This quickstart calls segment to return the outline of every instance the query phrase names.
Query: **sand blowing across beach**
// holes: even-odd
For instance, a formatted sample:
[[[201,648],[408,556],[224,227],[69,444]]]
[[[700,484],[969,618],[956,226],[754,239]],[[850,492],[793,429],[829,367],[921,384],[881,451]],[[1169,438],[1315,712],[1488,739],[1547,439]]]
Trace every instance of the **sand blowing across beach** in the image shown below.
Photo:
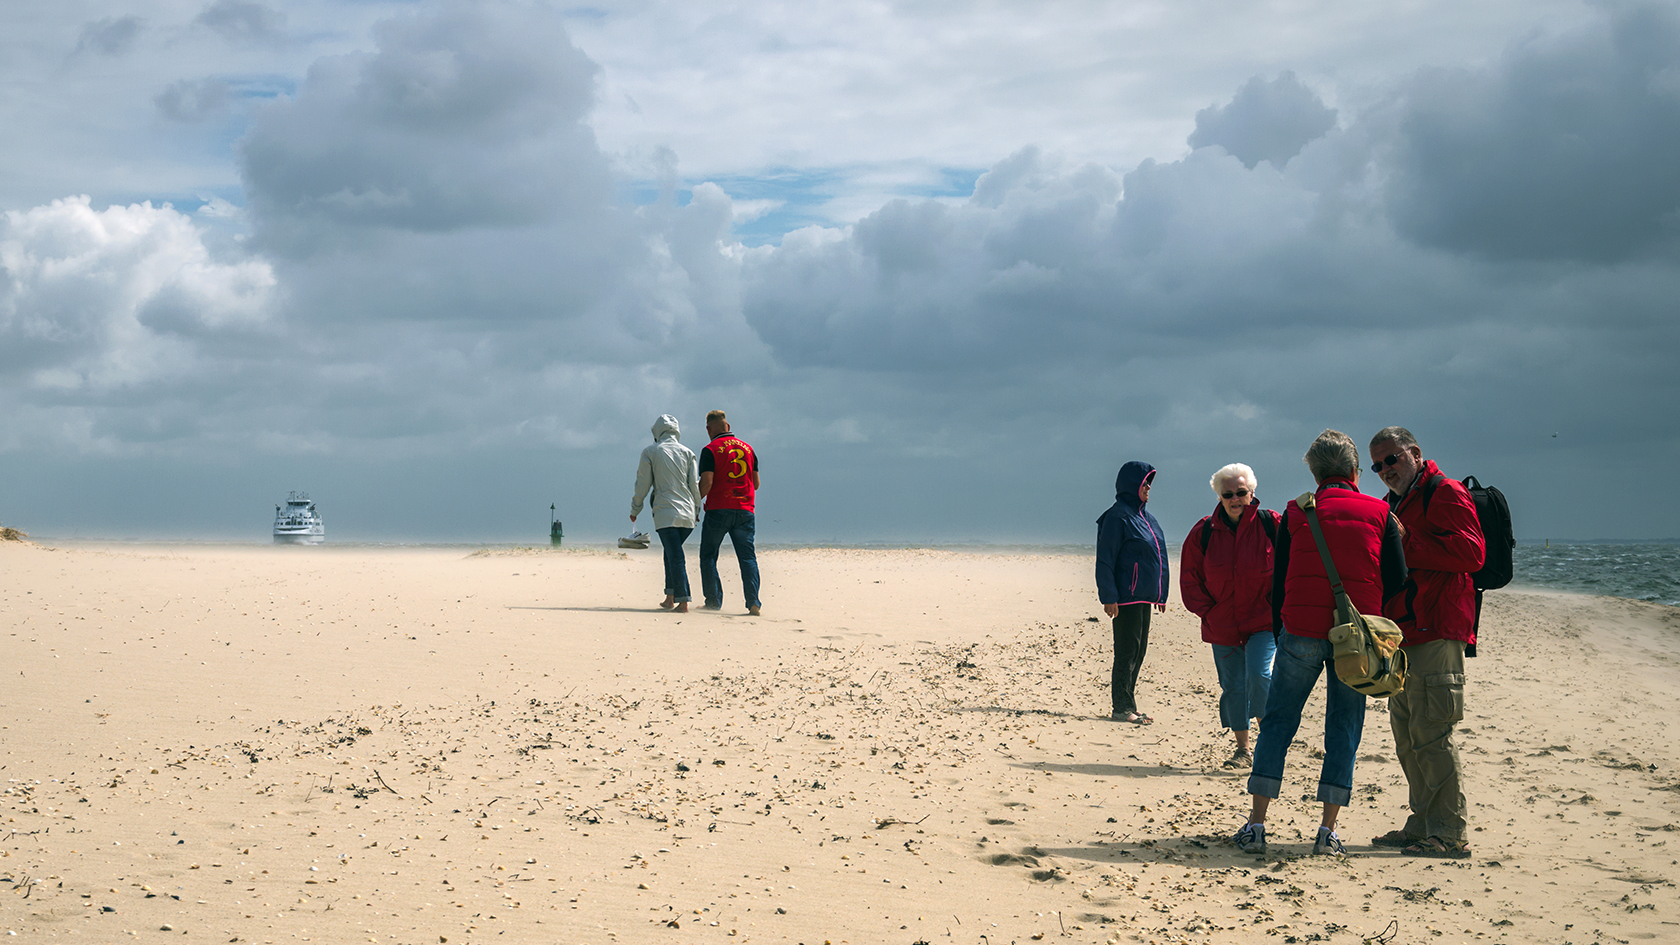
[[[1631,943],[1680,941],[1680,610],[1617,599],[1490,593],[1461,728],[1474,855],[1463,862],[1410,858],[1366,842],[1403,822],[1406,793],[1381,703],[1372,703],[1342,832],[1348,857],[1311,857],[1322,696],[1308,707],[1263,859],[1242,854],[1227,841],[1247,812],[1242,773],[1223,770],[1230,737],[1218,728],[1214,669],[1194,619],[1176,603],[1156,622],[1138,693],[1153,727],[1108,721],[1109,640],[1085,557],[820,550],[763,553],[765,616],[746,617],[726,554],[724,613],[661,613],[659,552],[464,553],[434,550],[49,548],[0,542],[5,658],[0,668],[0,932],[27,941],[704,943],[1363,942]]]

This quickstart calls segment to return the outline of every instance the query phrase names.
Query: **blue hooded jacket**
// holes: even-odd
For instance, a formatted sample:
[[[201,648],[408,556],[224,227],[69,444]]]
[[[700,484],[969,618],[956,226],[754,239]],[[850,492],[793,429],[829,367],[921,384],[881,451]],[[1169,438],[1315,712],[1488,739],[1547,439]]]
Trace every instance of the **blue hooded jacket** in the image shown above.
[[[1154,478],[1156,468],[1144,462],[1132,461],[1121,466],[1116,483],[1116,501],[1097,521],[1096,579],[1100,602],[1104,604],[1166,603],[1169,583],[1169,569],[1165,538],[1159,523],[1144,508],[1140,487]]]

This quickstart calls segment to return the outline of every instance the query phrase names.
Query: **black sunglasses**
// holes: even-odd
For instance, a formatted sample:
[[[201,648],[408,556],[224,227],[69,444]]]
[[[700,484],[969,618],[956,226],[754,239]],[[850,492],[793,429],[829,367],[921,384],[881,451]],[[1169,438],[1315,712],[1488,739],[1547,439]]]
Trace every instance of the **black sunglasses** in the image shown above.
[[[1391,467],[1397,464],[1400,459],[1400,454],[1396,453],[1388,456],[1383,460],[1372,463],[1371,467],[1374,472],[1380,474],[1386,466]]]
[[[1220,495],[1225,501],[1237,497],[1241,497],[1245,498],[1250,495],[1250,491],[1246,489],[1242,489],[1232,492],[1225,492]]]

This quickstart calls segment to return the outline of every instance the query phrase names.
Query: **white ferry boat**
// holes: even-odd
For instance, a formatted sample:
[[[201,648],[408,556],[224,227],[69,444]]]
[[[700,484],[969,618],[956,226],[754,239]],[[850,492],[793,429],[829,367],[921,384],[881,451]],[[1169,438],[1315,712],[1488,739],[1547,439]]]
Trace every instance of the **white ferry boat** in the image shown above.
[[[324,525],[314,503],[306,493],[294,491],[290,493],[284,506],[277,505],[273,534],[274,543],[303,544],[316,544],[324,541]]]

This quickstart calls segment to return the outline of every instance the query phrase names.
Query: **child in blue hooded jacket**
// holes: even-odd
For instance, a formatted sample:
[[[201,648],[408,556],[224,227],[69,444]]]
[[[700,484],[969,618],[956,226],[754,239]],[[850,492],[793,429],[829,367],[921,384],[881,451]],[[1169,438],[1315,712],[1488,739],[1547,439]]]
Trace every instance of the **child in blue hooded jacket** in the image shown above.
[[[1114,662],[1111,678],[1112,719],[1137,724],[1149,724],[1154,720],[1137,709],[1136,685],[1147,647],[1151,609],[1164,613],[1168,590],[1169,572],[1165,538],[1159,523],[1145,508],[1156,471],[1150,464],[1138,461],[1125,462],[1117,475],[1115,503],[1097,520],[1096,580],[1100,602],[1113,622]]]

